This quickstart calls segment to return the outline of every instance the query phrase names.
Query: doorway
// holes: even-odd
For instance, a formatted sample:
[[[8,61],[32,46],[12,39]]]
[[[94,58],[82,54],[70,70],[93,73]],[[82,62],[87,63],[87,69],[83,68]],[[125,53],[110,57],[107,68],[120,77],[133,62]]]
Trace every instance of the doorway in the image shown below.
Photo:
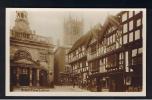
[[[29,78],[28,74],[20,74],[19,79],[20,86],[29,86]]]

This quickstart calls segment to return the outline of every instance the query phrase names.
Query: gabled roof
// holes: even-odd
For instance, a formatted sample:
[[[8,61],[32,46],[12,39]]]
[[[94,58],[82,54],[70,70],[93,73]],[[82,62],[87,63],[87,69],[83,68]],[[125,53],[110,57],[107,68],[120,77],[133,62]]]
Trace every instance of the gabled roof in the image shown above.
[[[90,42],[93,38],[96,38],[98,40],[102,40],[104,36],[105,35],[107,30],[111,27],[113,26],[117,28],[118,29],[122,28],[121,27],[120,22],[120,18],[117,17],[119,16],[108,16],[108,17],[105,22],[103,26],[101,26],[101,24],[94,25],[96,26],[94,27],[87,33],[77,40],[70,50],[69,53],[73,51],[79,47],[80,46],[84,45],[86,48]]]
[[[113,15],[109,16],[108,17],[105,22],[102,29],[100,34],[99,35],[99,40],[102,40],[104,36],[105,35],[107,30],[111,27],[113,26],[118,29],[121,29],[120,20],[121,19],[117,16],[111,16]]]
[[[80,46],[85,45],[89,39],[91,34],[88,32],[88,33],[82,36],[77,40],[69,51],[69,53],[76,49]]]
[[[101,28],[101,24],[96,24],[98,25],[94,25],[96,26],[94,27],[84,35],[77,40],[72,47],[69,52],[69,53],[81,46],[83,46],[81,45],[87,46],[90,41],[92,38],[96,38],[97,39],[98,38],[98,34]]]

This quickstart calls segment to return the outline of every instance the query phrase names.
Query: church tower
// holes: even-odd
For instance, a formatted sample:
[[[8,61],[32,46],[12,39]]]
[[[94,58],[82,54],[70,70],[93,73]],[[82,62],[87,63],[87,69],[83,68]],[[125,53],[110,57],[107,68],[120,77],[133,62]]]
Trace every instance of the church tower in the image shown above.
[[[75,18],[70,15],[69,14],[69,18],[65,19],[64,20],[64,29],[63,38],[63,42],[64,44],[63,45],[67,46],[71,46],[81,37],[83,33],[84,27],[83,19],[81,18],[82,19]]]

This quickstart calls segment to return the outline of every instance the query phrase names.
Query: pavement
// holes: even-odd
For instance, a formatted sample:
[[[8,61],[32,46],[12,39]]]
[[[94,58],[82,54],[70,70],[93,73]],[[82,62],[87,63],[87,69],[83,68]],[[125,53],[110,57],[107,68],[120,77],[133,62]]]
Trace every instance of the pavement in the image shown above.
[[[20,91],[26,92],[30,91],[37,92],[90,92],[90,91],[83,89],[82,89],[77,86],[73,87],[74,86],[54,86],[54,88],[44,88],[30,87],[26,87],[14,88],[14,90],[12,91],[17,92],[22,92]]]
[[[50,89],[50,91],[54,91],[65,92],[90,92],[88,90],[82,89],[77,86],[76,85],[73,89],[73,86],[55,86],[55,88],[54,89]]]

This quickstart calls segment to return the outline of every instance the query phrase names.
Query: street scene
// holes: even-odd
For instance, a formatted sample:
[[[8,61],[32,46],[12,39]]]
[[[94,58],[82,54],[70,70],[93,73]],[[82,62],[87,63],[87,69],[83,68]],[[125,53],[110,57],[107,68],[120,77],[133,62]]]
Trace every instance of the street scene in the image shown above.
[[[143,18],[143,10],[128,10],[104,11],[66,10],[60,11],[46,10],[16,10],[10,12],[9,20],[10,24],[9,32],[10,46],[9,59],[10,67],[9,65],[10,72],[8,77],[10,77],[9,83],[10,91],[13,92],[25,92],[29,91],[40,92],[143,92],[143,41],[145,41],[143,38],[143,34],[147,34],[143,30],[144,25]]]

